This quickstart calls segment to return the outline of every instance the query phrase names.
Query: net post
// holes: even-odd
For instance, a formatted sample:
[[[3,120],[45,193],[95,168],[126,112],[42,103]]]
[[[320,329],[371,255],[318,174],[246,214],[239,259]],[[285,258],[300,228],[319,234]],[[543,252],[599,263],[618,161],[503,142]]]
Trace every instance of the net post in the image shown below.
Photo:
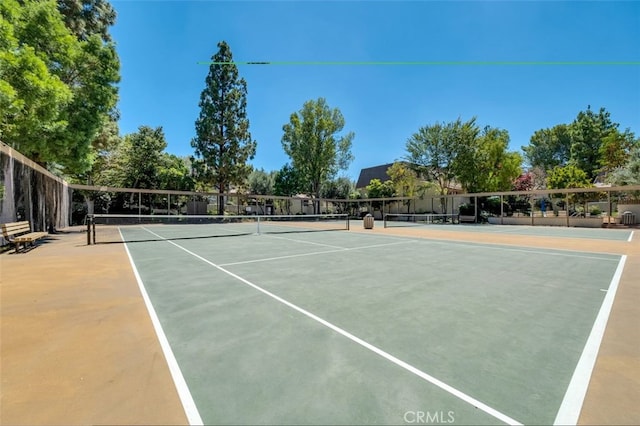
[[[93,244],[96,244],[96,227],[95,220],[92,215],[91,221],[93,237]]]
[[[611,195],[611,191],[607,191],[607,202],[608,206],[607,211],[607,225],[610,225],[611,221],[610,221],[612,213],[611,210],[612,210]]]
[[[350,230],[350,221],[348,213],[346,216],[346,229],[349,230]]]
[[[257,235],[261,235],[260,224],[260,217],[258,214],[257,219]]]
[[[87,235],[87,245],[91,245],[91,219],[89,215],[87,215],[85,221],[86,219],[87,229],[86,231]]]

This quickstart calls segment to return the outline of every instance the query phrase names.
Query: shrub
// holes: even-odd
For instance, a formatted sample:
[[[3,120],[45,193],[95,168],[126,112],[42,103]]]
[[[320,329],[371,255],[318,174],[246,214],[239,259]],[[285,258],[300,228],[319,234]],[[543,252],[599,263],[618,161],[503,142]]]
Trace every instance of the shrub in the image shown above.
[[[468,203],[464,203],[459,206],[459,213],[460,215],[469,216],[474,216],[475,214],[475,208],[473,204]]]
[[[500,216],[501,212],[500,199],[499,197],[489,197],[481,203],[483,210],[494,216]],[[511,213],[511,206],[507,202],[503,202],[502,211],[506,214]]]

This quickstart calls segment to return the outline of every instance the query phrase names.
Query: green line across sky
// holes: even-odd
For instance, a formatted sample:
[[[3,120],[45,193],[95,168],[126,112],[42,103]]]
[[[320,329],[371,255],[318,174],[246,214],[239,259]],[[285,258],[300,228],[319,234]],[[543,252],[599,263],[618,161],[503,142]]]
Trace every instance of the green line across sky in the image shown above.
[[[307,66],[311,65],[324,66],[640,66],[640,61],[235,61],[231,62],[199,61],[198,65],[235,65],[239,66],[248,65],[260,65],[299,66],[303,65]]]

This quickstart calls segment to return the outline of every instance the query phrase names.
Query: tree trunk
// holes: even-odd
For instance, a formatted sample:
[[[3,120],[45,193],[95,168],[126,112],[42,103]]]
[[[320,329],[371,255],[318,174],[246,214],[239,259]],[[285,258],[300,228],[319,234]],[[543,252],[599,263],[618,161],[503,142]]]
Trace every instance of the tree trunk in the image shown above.
[[[219,188],[218,203],[218,215],[224,215],[225,209],[225,204],[224,195],[226,188],[226,187],[225,183],[219,183],[218,188]]]
[[[313,189],[314,197],[316,197],[312,200],[313,204],[313,210],[314,214],[319,214],[320,212],[320,183],[315,183]]]
[[[84,195],[84,198],[87,205],[87,214],[89,215],[93,215],[94,213],[94,207],[95,203],[93,199],[91,199],[91,197],[87,195]]]

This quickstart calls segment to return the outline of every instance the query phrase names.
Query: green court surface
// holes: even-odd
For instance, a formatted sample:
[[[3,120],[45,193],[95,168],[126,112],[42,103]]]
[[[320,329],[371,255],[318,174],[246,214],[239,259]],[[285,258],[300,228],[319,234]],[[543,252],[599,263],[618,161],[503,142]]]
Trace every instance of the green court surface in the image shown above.
[[[507,234],[529,236],[538,236],[564,238],[577,238],[603,240],[618,241],[630,241],[635,231],[626,229],[585,228],[579,227],[549,226],[505,225],[479,224],[462,224],[458,225],[442,224],[426,224],[402,222],[395,222],[389,221],[388,227],[420,227],[424,229],[433,229],[457,232],[483,232],[501,234]]]
[[[209,424],[415,424],[438,423],[461,424],[552,424],[558,418],[577,418],[581,404],[579,378],[592,371],[577,368],[608,292],[613,297],[623,262],[621,256],[416,239],[347,232],[322,232],[163,240],[162,228],[147,228],[152,241],[127,244],[127,248],[164,333],[178,365],[173,374],[191,422]]]

